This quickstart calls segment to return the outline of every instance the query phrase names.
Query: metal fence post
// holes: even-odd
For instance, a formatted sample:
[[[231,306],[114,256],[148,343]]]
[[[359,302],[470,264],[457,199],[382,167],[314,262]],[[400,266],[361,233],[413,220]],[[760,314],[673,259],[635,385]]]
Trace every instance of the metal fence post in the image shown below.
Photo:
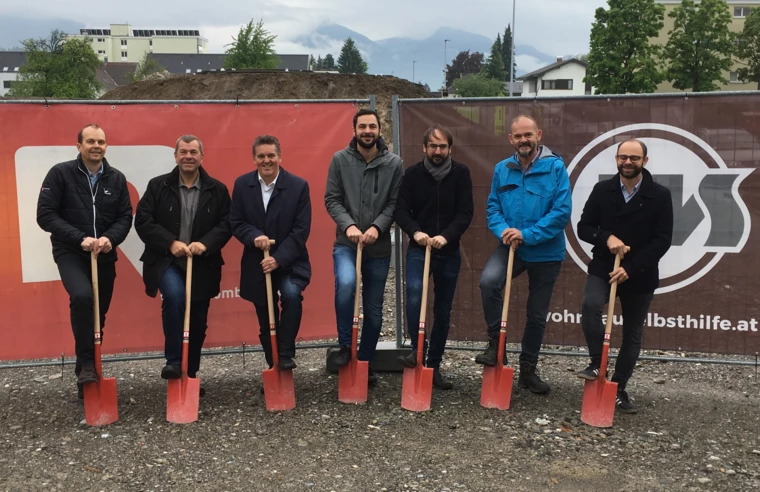
[[[396,344],[398,348],[402,347],[404,338],[403,282],[402,249],[402,235],[399,226],[394,226],[394,234],[395,278],[396,318]],[[393,127],[392,132],[394,147],[393,149],[395,154],[400,155],[401,141],[400,143],[399,97],[395,94],[392,98],[392,113]]]
[[[369,108],[372,110],[376,110],[376,96],[374,95],[370,95],[369,98]]]

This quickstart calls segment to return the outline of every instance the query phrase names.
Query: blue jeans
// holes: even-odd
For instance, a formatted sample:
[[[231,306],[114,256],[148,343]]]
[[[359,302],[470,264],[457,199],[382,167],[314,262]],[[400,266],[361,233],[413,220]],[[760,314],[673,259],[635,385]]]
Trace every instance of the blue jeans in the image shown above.
[[[361,267],[363,312],[364,318],[361,333],[361,340],[358,351],[358,359],[368,361],[373,360],[382,325],[382,311],[384,291],[390,264],[390,257],[384,258],[363,258]],[[351,345],[351,335],[356,283],[356,250],[343,245],[335,244],[333,252],[335,284],[335,305],[339,343],[342,347]]]
[[[274,323],[277,335],[278,356],[294,358],[296,348],[295,343],[302,317],[302,303],[303,299],[301,286],[291,281],[290,275],[283,275],[276,270],[272,274]],[[271,340],[269,331],[270,325],[268,305],[254,304],[260,327],[259,338],[265,353],[265,358],[269,366],[273,365]]]
[[[172,263],[162,277],[158,287],[162,297],[162,321],[165,340],[165,356],[168,365],[180,365],[181,361],[184,321],[184,316],[186,300],[185,293],[185,271]],[[210,299],[191,301],[189,327],[190,334],[188,352],[188,373],[189,377],[195,377],[200,365],[201,351],[205,339]]]
[[[561,262],[557,261],[547,262],[526,262],[520,259],[516,251],[514,258],[513,273],[512,278],[519,276],[522,272],[527,270],[529,281],[529,291],[526,310],[526,325],[522,340],[521,362],[537,362],[546,325],[546,320],[555,282],[560,272]],[[503,290],[505,286],[509,251],[509,246],[500,244],[489,259],[481,275],[480,285],[484,315],[490,339],[499,337],[503,296]]]
[[[427,351],[428,341],[423,349],[423,359],[427,353],[427,367],[438,368],[442,360],[450,326],[451,310],[461,263],[460,253],[458,249],[452,253],[441,254],[435,250],[431,253],[430,270],[434,283],[434,320],[429,340],[429,351]],[[424,267],[425,249],[409,247],[406,258],[406,307],[407,327],[411,340],[412,347],[416,350],[421,309]]]

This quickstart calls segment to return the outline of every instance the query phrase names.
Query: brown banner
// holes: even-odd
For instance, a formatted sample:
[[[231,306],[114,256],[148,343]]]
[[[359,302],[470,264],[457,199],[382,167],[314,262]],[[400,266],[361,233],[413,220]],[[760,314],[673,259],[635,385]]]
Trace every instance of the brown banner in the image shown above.
[[[616,173],[615,144],[634,136],[648,143],[650,160],[647,166],[657,181],[669,187],[674,201],[674,235],[672,247],[660,264],[661,281],[644,330],[644,348],[749,355],[760,352],[760,304],[758,300],[760,249],[753,241],[752,227],[760,227],[760,173],[754,171],[760,161],[760,94],[724,94],[703,96],[598,97],[515,101],[450,99],[445,101],[400,101],[400,152],[407,167],[423,159],[422,134],[432,124],[446,125],[454,135],[453,159],[468,165],[473,177],[475,210],[474,221],[462,240],[462,266],[452,314],[450,340],[482,340],[486,338],[479,283],[483,267],[499,242],[486,227],[486,203],[495,164],[515,153],[507,138],[511,121],[519,114],[533,115],[543,132],[542,143],[563,157],[573,189],[573,215],[566,229],[567,257],[554,290],[544,342],[551,345],[586,346],[580,324],[580,308],[591,246],[576,239],[575,230],[583,206],[595,182]],[[528,275],[515,279],[510,307],[508,340],[518,343],[524,330]],[[621,327],[618,307],[613,330],[613,344],[619,344]]]

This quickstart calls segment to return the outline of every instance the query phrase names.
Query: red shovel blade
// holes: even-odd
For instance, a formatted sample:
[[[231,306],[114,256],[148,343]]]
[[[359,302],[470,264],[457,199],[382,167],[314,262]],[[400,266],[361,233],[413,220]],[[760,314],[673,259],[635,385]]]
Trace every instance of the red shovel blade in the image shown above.
[[[117,387],[116,378],[102,378],[96,383],[88,383],[83,386],[84,398],[84,407],[86,423],[91,426],[104,426],[116,422],[118,418]]]
[[[598,427],[611,427],[613,423],[617,392],[617,383],[611,382],[602,377],[592,381],[585,381],[584,391],[581,414],[581,421],[591,426]]]
[[[296,407],[293,370],[280,370],[275,368],[267,369],[262,372],[266,409],[269,411],[286,411]]]
[[[510,408],[513,381],[514,369],[502,364],[498,364],[495,366],[485,366],[483,372],[481,394],[481,406],[488,408],[495,408],[501,410],[506,410]]]
[[[181,377],[183,378],[168,380],[167,389],[167,411],[166,418],[168,422],[178,424],[197,422],[199,411],[200,383],[200,378]]]
[[[354,403],[352,404],[366,403],[368,398],[368,377],[369,365],[368,361],[362,361],[358,360],[354,357],[347,365],[339,368],[338,397],[339,401],[343,403]]]
[[[404,368],[402,383],[402,394],[401,407],[406,410],[420,412],[429,410],[431,406],[432,392],[433,368],[421,367],[419,363],[415,368]]]

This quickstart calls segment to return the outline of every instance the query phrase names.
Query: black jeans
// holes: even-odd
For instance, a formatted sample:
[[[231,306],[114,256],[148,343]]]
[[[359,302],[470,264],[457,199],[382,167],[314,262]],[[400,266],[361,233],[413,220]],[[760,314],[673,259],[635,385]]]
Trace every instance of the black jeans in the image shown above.
[[[78,374],[82,366],[91,366],[94,362],[94,305],[91,264],[89,255],[80,255],[71,253],[59,256],[56,261],[63,284],[70,298],[70,318],[75,341],[75,351],[77,359],[75,371]],[[115,262],[98,262],[98,283],[101,331],[105,325],[106,314],[110,306],[116,274]]]
[[[290,276],[278,274],[276,271],[271,274],[272,278],[274,322],[277,334],[278,356],[291,358],[295,356],[295,343],[302,317],[302,305],[303,299],[301,286],[291,281]],[[268,306],[255,304],[256,313],[259,321],[260,329],[259,337],[265,353],[266,360],[270,367],[273,365],[271,340],[269,332],[270,324]],[[282,307],[278,306],[278,300]]]
[[[653,293],[624,293],[618,296],[621,302],[623,321],[623,336],[621,346],[616,363],[614,375],[611,380],[618,383],[618,389],[625,389],[627,383],[632,374],[641,350],[644,323],[653,297]],[[602,321],[602,310],[609,300],[610,286],[608,281],[593,275],[589,275],[585,287],[582,308],[582,326],[589,349],[589,354],[592,360],[598,363],[601,358],[605,326]]]
[[[181,365],[185,307],[186,303],[185,282],[186,272],[175,264],[171,264],[160,281],[159,288],[162,298],[162,322],[165,339],[165,357],[169,365]],[[200,366],[201,352],[206,335],[210,299],[203,300],[192,300],[190,308],[188,356],[188,377],[196,377]]]
[[[522,272],[527,270],[529,281],[529,291],[526,310],[526,325],[522,340],[522,349],[519,362],[537,362],[546,325],[546,319],[555,283],[560,271],[561,265],[560,261],[544,262],[524,262],[515,252],[512,278],[519,276]],[[500,244],[489,259],[481,275],[480,286],[484,313],[489,338],[499,338],[503,297],[503,290],[505,286],[509,252],[509,246]]]
[[[449,254],[441,254],[435,250],[431,253],[430,270],[434,283],[434,319],[430,333],[430,347],[427,353],[427,367],[438,368],[441,364],[450,326],[451,313],[461,262],[459,249]],[[416,349],[418,335],[422,296],[425,250],[418,248],[410,247],[407,253],[405,269],[406,273],[406,307],[407,327],[413,349]],[[428,341],[423,348],[423,361],[428,347]]]

